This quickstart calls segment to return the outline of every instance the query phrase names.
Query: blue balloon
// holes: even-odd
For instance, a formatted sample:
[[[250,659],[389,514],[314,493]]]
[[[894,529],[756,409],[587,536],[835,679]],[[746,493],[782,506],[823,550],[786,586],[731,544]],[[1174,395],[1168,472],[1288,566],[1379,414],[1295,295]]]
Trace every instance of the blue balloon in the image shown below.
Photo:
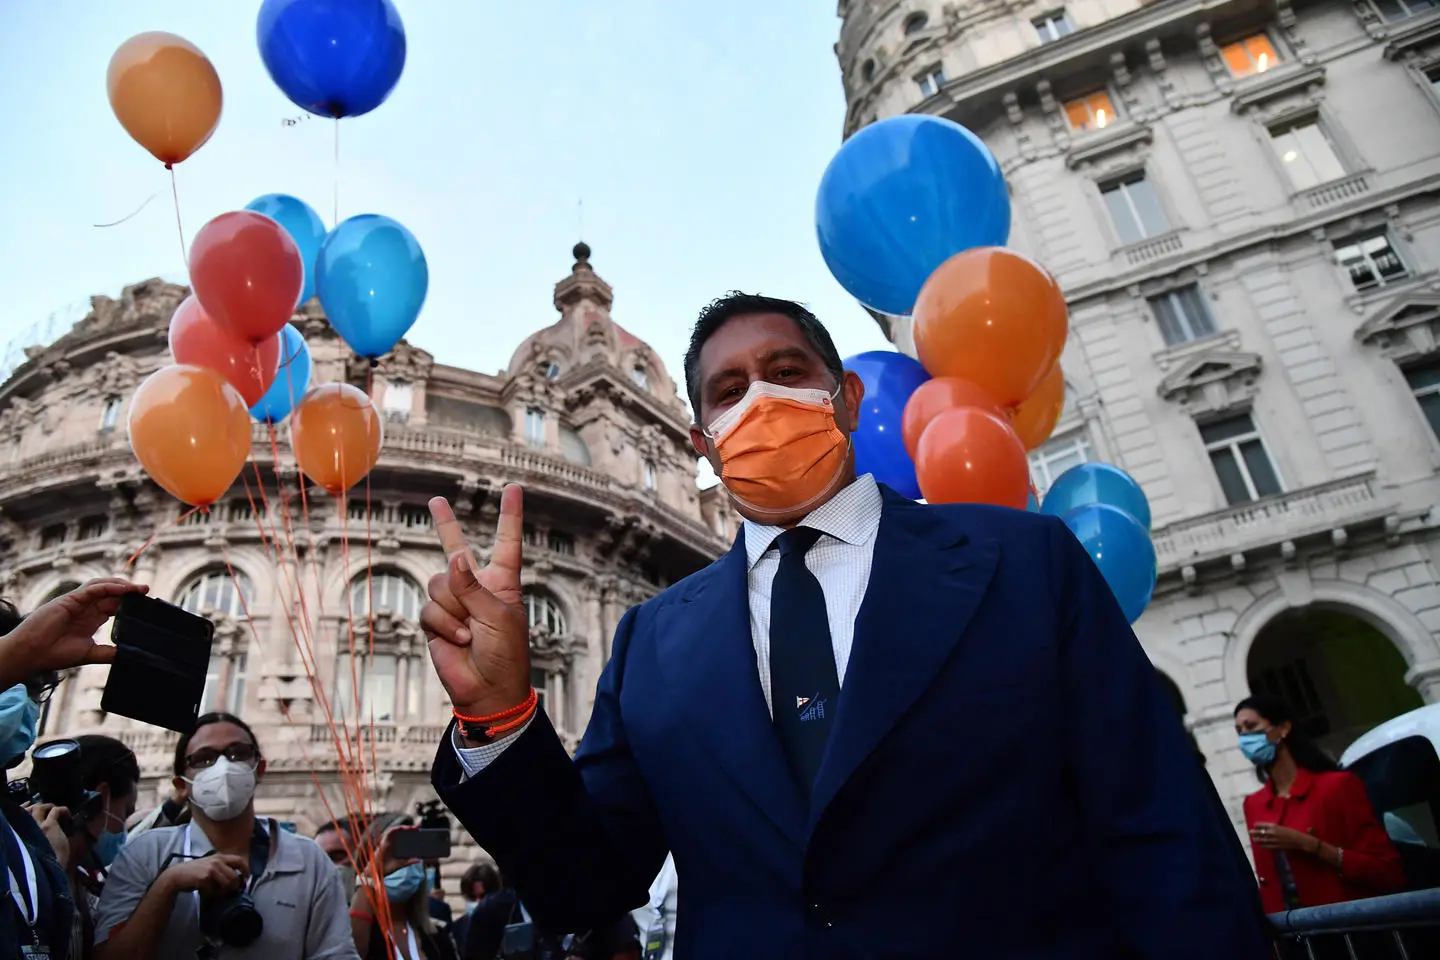
[[[312,357],[302,334],[292,324],[286,324],[281,331],[283,338],[280,365],[275,379],[257,404],[250,408],[250,415],[259,422],[279,423],[289,415],[308,389],[313,371]]]
[[[317,292],[328,319],[341,338],[360,356],[374,361],[389,352],[416,321],[428,291],[428,267],[424,253],[413,235],[400,223],[380,215],[366,214],[348,218],[327,235],[317,262]]]
[[[1040,507],[1038,502],[1036,499],[1035,494],[1032,490],[1028,495],[1027,504],[1026,508],[1027,512],[1040,512]]]
[[[1080,507],[1092,504],[1102,504],[1115,507],[1133,516],[1145,530],[1151,529],[1152,517],[1148,500],[1139,484],[1120,468],[1105,463],[1085,463],[1072,468],[1060,476],[1047,491],[1041,509],[1042,513],[1061,517]]]
[[[1096,564],[1119,604],[1128,622],[1133,623],[1140,618],[1153,596],[1157,577],[1156,554],[1148,532],[1128,513],[1106,504],[1090,504],[1068,513],[1062,519]]]
[[[1011,213],[1008,189],[997,161],[979,138],[959,124],[934,116],[910,114],[888,118],[866,126],[844,143],[823,174],[816,202],[816,228],[822,254],[833,275],[849,293],[874,310],[895,315],[909,315],[923,284],[939,265],[955,254],[975,247],[1004,245],[1009,236]]]
[[[386,100],[400,78],[406,59],[406,35],[398,12],[390,0],[265,0],[258,15],[256,32],[261,58],[273,81],[292,102],[311,113],[338,118],[358,116],[370,112]]]
[[[910,499],[919,499],[921,495],[913,463],[905,447],[901,426],[905,405],[914,391],[931,377],[919,362],[903,354],[890,351],[871,351],[851,357],[844,362],[845,368],[856,373],[864,383],[865,395],[861,406],[858,429],[852,434],[857,473],[872,473],[876,480],[892,487],[897,493]]]
[[[260,213],[278,222],[294,240],[300,252],[305,269],[304,285],[300,299],[301,304],[309,301],[315,292],[314,276],[316,259],[326,236],[325,226],[318,214],[306,203],[292,196],[281,194],[267,194],[246,205],[245,209]]]

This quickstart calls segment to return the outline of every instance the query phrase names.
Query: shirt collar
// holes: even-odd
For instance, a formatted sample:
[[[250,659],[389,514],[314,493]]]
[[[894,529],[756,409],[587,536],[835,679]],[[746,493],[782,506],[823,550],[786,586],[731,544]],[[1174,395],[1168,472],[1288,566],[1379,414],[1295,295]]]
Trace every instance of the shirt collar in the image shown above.
[[[860,545],[868,542],[878,530],[883,503],[883,499],[873,476],[867,473],[858,477],[803,519],[798,525],[813,528],[850,545]],[[744,523],[747,569],[752,569],[783,531],[784,527],[760,524],[747,519]]]
[[[1309,792],[1314,781],[1314,774],[1302,767],[1297,767],[1296,775],[1289,790],[1288,799],[1303,799]],[[1269,793],[1267,800],[1267,806],[1278,796],[1272,781],[1267,781],[1266,786]]]

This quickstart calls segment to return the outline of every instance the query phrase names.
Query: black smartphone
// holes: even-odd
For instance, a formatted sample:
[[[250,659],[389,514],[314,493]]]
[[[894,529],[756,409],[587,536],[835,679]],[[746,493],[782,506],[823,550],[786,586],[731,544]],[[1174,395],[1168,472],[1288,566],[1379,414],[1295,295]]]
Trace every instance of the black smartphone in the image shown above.
[[[101,699],[101,710],[182,733],[193,732],[203,694],[214,635],[213,622],[165,601],[134,593],[123,596],[113,622],[111,638],[118,649]]]
[[[451,850],[450,832],[446,829],[426,828],[396,830],[391,839],[391,850],[394,857],[398,859],[441,860],[449,857]]]

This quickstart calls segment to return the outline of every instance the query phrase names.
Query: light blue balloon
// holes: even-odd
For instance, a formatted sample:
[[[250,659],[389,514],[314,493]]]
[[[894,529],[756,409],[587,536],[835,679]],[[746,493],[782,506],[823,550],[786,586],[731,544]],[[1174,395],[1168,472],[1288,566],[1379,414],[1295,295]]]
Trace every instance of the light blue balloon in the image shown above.
[[[1026,510],[1029,512],[1040,512],[1040,506],[1032,490],[1028,495]]]
[[[307,302],[315,295],[315,282],[316,262],[326,235],[324,223],[319,216],[309,205],[295,197],[282,194],[267,194],[252,201],[245,209],[260,213],[278,222],[292,238],[299,249],[305,270],[305,279],[300,304]]]
[[[963,126],[937,116],[908,114],[880,120],[860,130],[844,143],[823,174],[816,201],[816,228],[822,255],[835,278],[850,294],[874,310],[895,315],[910,315],[921,287],[935,269],[954,254],[976,247],[1005,245],[1010,231],[1011,213],[1008,190],[998,163],[983,142]]]
[[[1061,519],[1076,537],[1095,563],[1109,586],[1128,622],[1133,623],[1140,618],[1152,598],[1157,578],[1156,553],[1148,532],[1128,513],[1106,504],[1090,504],[1068,513]]]
[[[1092,504],[1103,504],[1115,507],[1134,517],[1145,530],[1151,529],[1152,517],[1148,500],[1139,484],[1124,471],[1110,464],[1098,463],[1085,463],[1072,468],[1060,476],[1047,491],[1041,509],[1042,513],[1062,517],[1080,507]]]
[[[275,379],[260,401],[250,409],[251,416],[259,422],[278,423],[285,419],[308,390],[313,370],[313,364],[310,352],[302,334],[290,323],[281,330],[283,340],[280,365]]]
[[[366,214],[348,218],[329,233],[320,251],[317,272],[317,292],[328,319],[341,338],[360,356],[375,361],[394,348],[416,321],[428,291],[428,267],[423,251],[414,236],[400,223],[382,215]]]

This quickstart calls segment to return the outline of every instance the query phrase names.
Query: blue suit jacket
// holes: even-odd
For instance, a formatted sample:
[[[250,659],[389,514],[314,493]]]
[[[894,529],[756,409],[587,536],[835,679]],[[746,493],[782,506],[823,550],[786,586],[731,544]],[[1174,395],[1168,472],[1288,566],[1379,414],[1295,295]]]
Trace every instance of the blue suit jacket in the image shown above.
[[[1156,676],[1098,571],[1067,529],[1056,519],[996,507],[918,505],[886,490],[870,583],[861,608],[829,746],[808,808],[792,783],[763,698],[749,626],[744,533],[725,557],[624,615],[597,691],[591,723],[573,762],[542,715],[484,772],[465,782],[446,736],[432,774],[440,796],[514,883],[536,919],[556,929],[587,930],[645,902],[647,888],[671,848],[680,874],[676,957],[771,958],[1119,958],[1259,960],[1269,956],[1256,890],[1232,830]]]

